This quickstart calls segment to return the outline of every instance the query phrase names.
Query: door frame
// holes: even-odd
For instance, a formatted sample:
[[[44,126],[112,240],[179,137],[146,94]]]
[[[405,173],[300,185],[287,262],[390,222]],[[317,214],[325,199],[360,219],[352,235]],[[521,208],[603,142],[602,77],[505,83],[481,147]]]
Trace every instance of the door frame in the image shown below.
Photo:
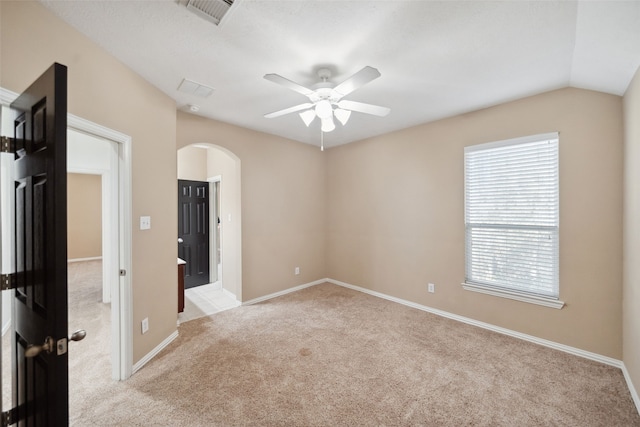
[[[210,212],[210,278],[212,273],[211,272],[215,270],[215,281],[211,279],[211,283],[219,282],[222,290],[224,287],[222,280],[222,263],[223,251],[221,235],[222,231],[219,227],[218,220],[221,218],[217,215],[221,210],[218,201],[222,186],[222,176],[220,175],[207,178],[207,182],[209,182]],[[218,261],[217,249],[218,243],[220,246],[220,274],[218,274],[217,260]],[[218,185],[216,189],[216,184]]]
[[[118,230],[118,247],[111,250],[118,250],[119,270],[124,270],[126,274],[119,277],[118,286],[113,286],[111,290],[111,325],[112,343],[111,348],[112,378],[116,380],[125,380],[131,376],[133,364],[133,333],[132,286],[132,222],[131,156],[132,148],[132,137],[69,113],[67,117],[67,127],[77,131],[108,140],[117,144],[118,150],[118,167],[119,195],[118,199],[119,213],[117,218],[112,218],[112,223],[116,224],[114,230]],[[0,87],[0,104],[8,106],[17,98],[19,94]]]
[[[113,285],[110,290],[111,308],[111,335],[118,338],[112,340],[111,350],[112,378],[116,380],[124,380],[130,377],[132,372],[132,321],[131,256],[131,226],[131,173],[130,169],[131,159],[131,137],[113,130],[73,115],[69,113],[68,122],[68,128],[107,140],[116,144],[118,160],[117,164],[118,172],[116,176],[119,183],[119,189],[110,184],[109,189],[112,198],[116,190],[119,209],[117,217],[110,216],[110,227],[113,232],[118,232],[119,245],[111,245],[110,251],[119,264],[110,266],[111,271],[120,270],[125,270],[125,276],[120,276],[118,281],[112,281]],[[106,185],[103,181],[103,192]]]

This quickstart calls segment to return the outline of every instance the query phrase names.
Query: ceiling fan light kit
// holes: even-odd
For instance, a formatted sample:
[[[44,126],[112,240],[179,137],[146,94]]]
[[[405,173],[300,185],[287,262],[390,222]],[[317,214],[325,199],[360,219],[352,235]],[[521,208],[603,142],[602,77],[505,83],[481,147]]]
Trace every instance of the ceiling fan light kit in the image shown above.
[[[316,116],[316,114],[314,110],[313,109],[309,109],[300,113],[299,114],[306,126],[309,127],[311,123],[312,123]]]
[[[315,104],[315,112],[318,117],[322,120],[328,119],[332,117],[332,106],[330,102],[326,99],[322,99]]]
[[[321,119],[321,128],[322,132],[326,132],[325,133],[333,131],[335,128],[335,122],[334,124],[333,118],[330,117],[328,118]]]
[[[346,125],[347,122],[351,114],[351,111],[340,108],[335,108],[334,113],[335,117],[340,121],[343,126]]]
[[[381,75],[377,69],[369,66],[365,67],[335,87],[329,80],[331,74],[330,70],[323,68],[318,70],[317,74],[321,81],[314,85],[313,89],[302,86],[277,74],[265,74],[265,79],[288,88],[306,96],[311,101],[264,115],[267,118],[274,118],[294,112],[298,112],[305,125],[309,127],[317,115],[321,122],[321,129],[323,133],[330,132],[335,129],[334,117],[344,126],[348,122],[352,111],[383,117],[390,112],[390,108],[354,101],[342,100],[343,97],[375,79]]]

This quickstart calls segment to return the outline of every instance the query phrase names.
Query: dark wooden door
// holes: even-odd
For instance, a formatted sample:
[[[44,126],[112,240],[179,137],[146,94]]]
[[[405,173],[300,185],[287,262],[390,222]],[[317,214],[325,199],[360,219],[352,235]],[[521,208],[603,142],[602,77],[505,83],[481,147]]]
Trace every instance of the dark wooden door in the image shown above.
[[[178,213],[178,256],[186,261],[184,280],[185,289],[209,283],[210,279],[209,268],[210,268],[209,249],[209,182],[178,180],[178,198],[179,202]]]
[[[19,113],[14,123],[15,163],[15,270],[14,334],[12,344],[14,403],[17,409],[12,414],[19,426],[68,425],[67,291],[66,144],[67,118],[67,67],[55,63],[10,105]]]

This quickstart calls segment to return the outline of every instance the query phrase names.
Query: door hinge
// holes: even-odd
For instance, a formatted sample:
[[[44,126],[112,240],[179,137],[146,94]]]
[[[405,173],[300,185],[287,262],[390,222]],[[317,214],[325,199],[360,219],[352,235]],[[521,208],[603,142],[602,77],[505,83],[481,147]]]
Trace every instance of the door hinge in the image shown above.
[[[17,408],[13,408],[10,410],[2,412],[1,417],[1,423],[2,427],[7,427],[18,422],[18,413]]]
[[[3,136],[1,137],[0,138],[0,152],[6,153],[10,153],[15,154],[16,150],[15,143],[15,139],[9,137]]]
[[[21,139],[17,139],[4,136],[0,136],[0,152],[5,153],[10,153],[14,155],[24,148],[24,141]]]
[[[16,285],[16,275],[15,273],[11,273],[9,274],[1,274],[0,277],[0,290],[7,290],[14,289]]]

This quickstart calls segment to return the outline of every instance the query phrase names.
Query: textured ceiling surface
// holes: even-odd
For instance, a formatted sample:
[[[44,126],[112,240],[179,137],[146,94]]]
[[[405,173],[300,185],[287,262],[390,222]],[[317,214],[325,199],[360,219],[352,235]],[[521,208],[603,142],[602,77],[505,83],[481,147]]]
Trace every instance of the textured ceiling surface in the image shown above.
[[[392,113],[382,118],[354,112],[346,126],[338,125],[334,131],[324,135],[325,146],[335,146],[567,86],[623,95],[640,63],[640,1],[342,1],[285,1],[237,0],[219,27],[188,11],[183,0],[154,1],[40,0],[48,9],[97,43],[176,101],[178,109],[187,110],[190,103],[200,106],[199,115],[310,144],[320,145],[320,127],[317,119],[308,129],[296,113],[268,120],[264,114],[308,101],[304,96],[263,79],[264,74],[275,73],[308,87],[317,82],[316,70],[325,66],[332,71],[331,82],[339,83],[367,65],[377,68],[382,75],[344,98],[389,107]],[[213,94],[205,99],[176,90],[184,78],[215,88]]]

